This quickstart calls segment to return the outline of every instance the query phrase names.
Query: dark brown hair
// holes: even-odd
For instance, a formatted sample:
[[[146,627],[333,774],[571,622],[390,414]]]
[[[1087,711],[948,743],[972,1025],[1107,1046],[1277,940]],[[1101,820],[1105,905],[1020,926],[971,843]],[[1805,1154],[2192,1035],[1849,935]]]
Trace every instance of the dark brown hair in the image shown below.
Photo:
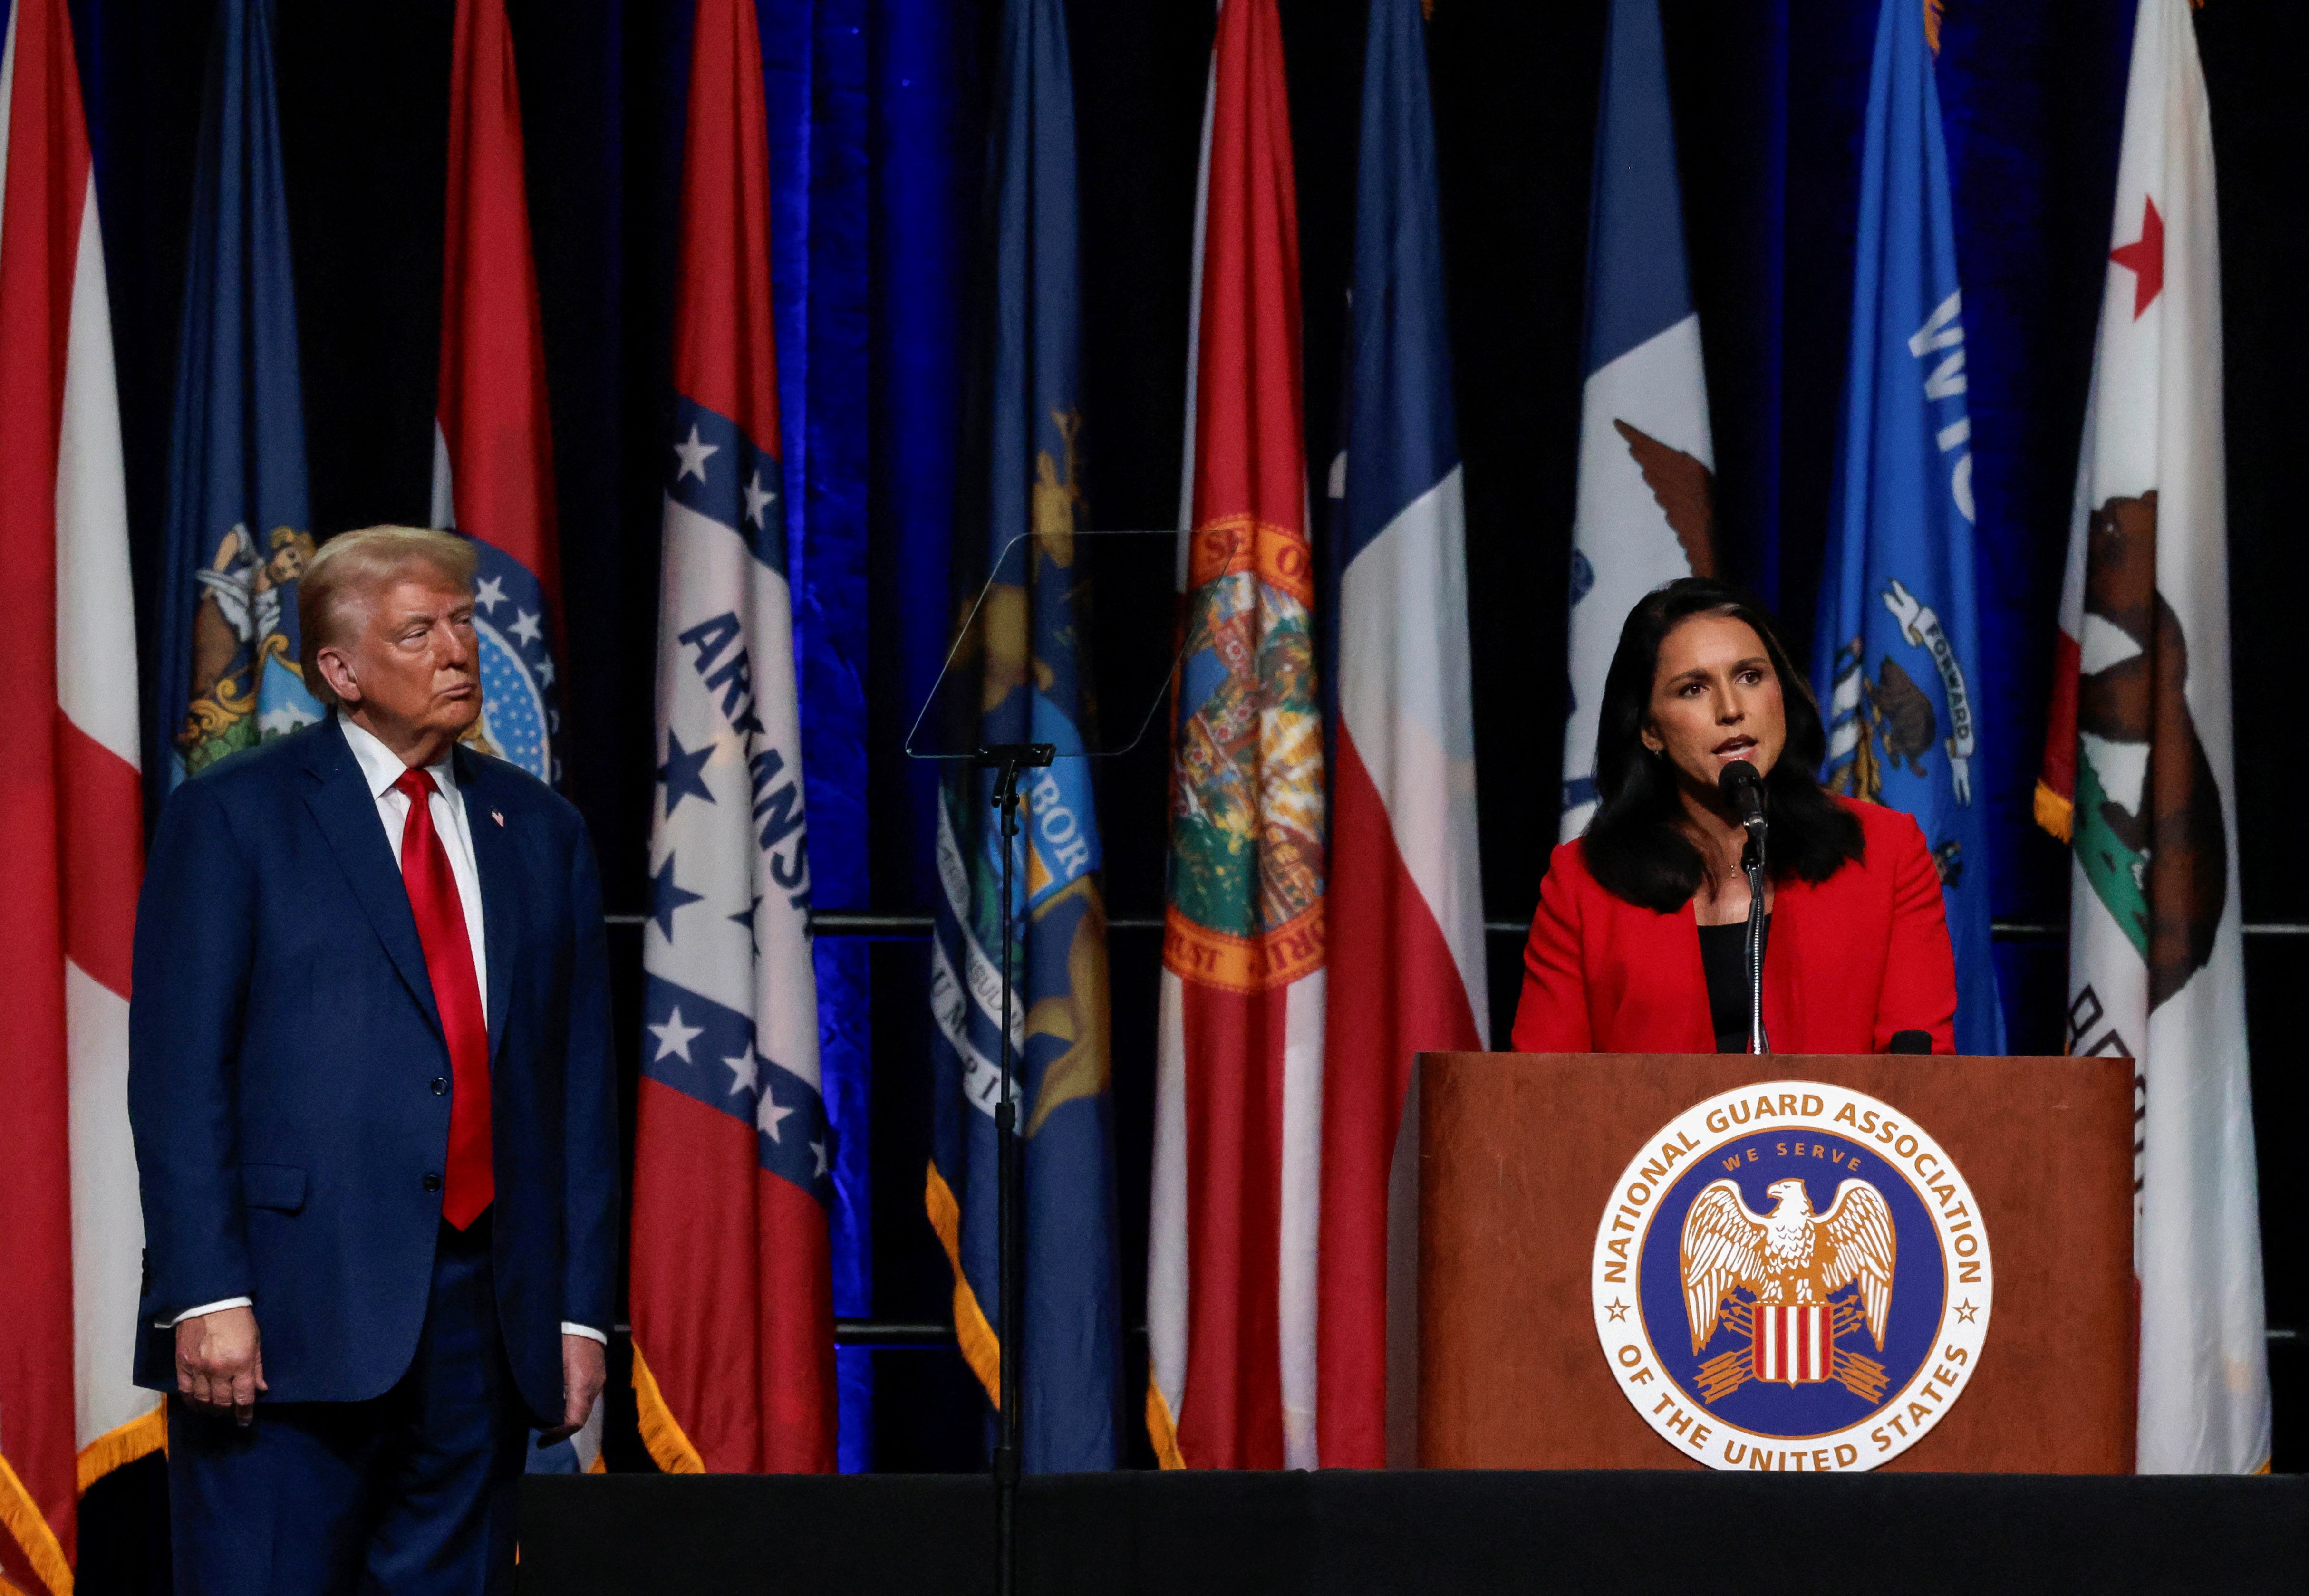
[[[1764,783],[1770,820],[1769,858],[1772,878],[1823,882],[1846,861],[1863,858],[1865,842],[1859,821],[1826,791],[1816,775],[1825,756],[1826,737],[1817,703],[1792,664],[1775,622],[1760,602],[1744,589],[1712,578],[1690,576],[1667,583],[1640,600],[1629,615],[1607,675],[1600,709],[1595,770],[1600,805],[1582,840],[1587,866],[1598,883],[1622,899],[1665,913],[1680,910],[1697,892],[1706,876],[1702,857],[1678,824],[1682,811],[1676,772],[1665,754],[1654,754],[1643,746],[1661,645],[1674,627],[1697,616],[1721,616],[1743,621],[1759,634],[1781,685],[1786,732],[1784,748]]]

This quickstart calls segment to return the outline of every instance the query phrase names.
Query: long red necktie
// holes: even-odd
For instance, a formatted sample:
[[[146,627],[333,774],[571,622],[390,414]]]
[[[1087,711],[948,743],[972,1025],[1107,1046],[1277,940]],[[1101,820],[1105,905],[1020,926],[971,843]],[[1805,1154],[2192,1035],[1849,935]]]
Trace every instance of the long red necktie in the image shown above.
[[[490,1204],[494,1195],[488,1031],[461,899],[446,852],[433,823],[428,801],[437,788],[428,771],[409,768],[394,785],[410,801],[401,849],[402,868],[453,1065],[451,1118],[442,1210],[445,1221],[463,1230]]]

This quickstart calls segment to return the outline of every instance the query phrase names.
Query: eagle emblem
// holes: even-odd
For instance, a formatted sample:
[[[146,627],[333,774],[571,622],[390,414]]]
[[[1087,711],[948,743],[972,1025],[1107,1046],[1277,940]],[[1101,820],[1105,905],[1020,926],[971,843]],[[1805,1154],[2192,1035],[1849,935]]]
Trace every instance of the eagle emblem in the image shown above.
[[[1814,1212],[1803,1179],[1777,1180],[1767,1190],[1775,1205],[1764,1215],[1750,1210],[1734,1181],[1718,1179],[1700,1192],[1686,1215],[1680,1244],[1680,1276],[1694,1355],[1727,1328],[1749,1342],[1703,1364],[1698,1373],[1704,1400],[1714,1402],[1751,1378],[1791,1384],[1833,1379],[1872,1402],[1880,1401],[1887,1382],[1882,1364],[1837,1344],[1846,1333],[1864,1328],[1878,1352],[1883,1350],[1896,1261],[1895,1227],[1884,1197],[1864,1180],[1845,1179],[1825,1213]],[[1850,1298],[1834,1296],[1847,1287],[1857,1287]]]

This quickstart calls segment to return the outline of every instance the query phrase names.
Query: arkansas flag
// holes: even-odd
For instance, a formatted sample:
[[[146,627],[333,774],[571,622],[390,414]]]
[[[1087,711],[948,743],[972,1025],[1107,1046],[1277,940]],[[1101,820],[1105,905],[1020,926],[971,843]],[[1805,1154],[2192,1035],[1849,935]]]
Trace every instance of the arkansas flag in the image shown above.
[[[2078,477],[2037,817],[2072,846],[2068,1051],[2132,1057],[2137,1097],[2135,1265],[2140,1290],[2138,1466],[2141,1472],[2246,1471],[2269,1466],[2271,1428],[2244,1003],[2230,686],[2218,235],[2210,112],[2187,0],[2140,0],[2135,24],[2109,257]]]
[[[550,783],[559,783],[557,667],[558,561],[542,327],[525,202],[523,152],[512,39],[503,0],[458,0],[454,21],[441,343],[431,508],[432,524],[463,531],[479,544],[475,612],[485,702],[482,720],[469,740]]]
[[[1373,0],[1367,38],[1356,217],[1350,388],[1336,616],[1337,650],[1322,1154],[1319,1427],[1325,1465],[1377,1468],[1385,1463],[1386,1189],[1414,1052],[1481,1049],[1488,1014],[1478,858],[1466,581],[1464,497],[1451,384],[1433,134],[1421,0]]]
[[[1307,1468],[1315,1462],[1315,1286],[1324,997],[1324,759],[1316,685],[1302,385],[1297,228],[1282,39],[1276,0],[1224,0],[1219,10],[1205,126],[1198,229],[1181,562],[1185,653],[1176,704],[1149,1249],[1150,1436],[1165,1467]]]
[[[0,632],[0,671],[20,707],[19,729],[0,788],[0,1580],[61,1594],[72,1588],[78,1493],[105,1471],[162,1445],[161,1410],[130,1377],[143,1236],[125,1100],[131,944],[142,846],[137,682],[121,444],[102,246],[71,29],[65,0],[15,0],[0,62],[0,600],[11,620]]]
[[[644,1033],[637,1106],[631,1267],[634,1374],[644,1441],[667,1471],[830,1471],[835,1464],[834,1356],[827,1205],[832,1192],[808,916],[809,895],[771,313],[768,153],[761,57],[753,0],[701,0],[697,9],[687,131],[674,353],[673,428],[667,453],[657,686],[657,807],[651,846],[652,899],[644,935]]]

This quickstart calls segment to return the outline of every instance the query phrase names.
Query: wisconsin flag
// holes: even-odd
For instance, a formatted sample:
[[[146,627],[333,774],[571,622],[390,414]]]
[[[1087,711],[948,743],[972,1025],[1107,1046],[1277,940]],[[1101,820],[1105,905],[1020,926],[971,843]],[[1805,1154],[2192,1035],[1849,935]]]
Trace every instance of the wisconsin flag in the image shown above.
[[[1414,1053],[1423,1049],[1480,1049],[1488,1018],[1476,823],[1462,479],[1453,401],[1426,45],[1421,0],[1373,0],[1367,36],[1359,162],[1341,567],[1334,604],[1338,635],[1323,1107],[1319,1428],[1325,1465],[1377,1468],[1385,1463],[1386,1190]]]
[[[700,0],[689,83],[674,344],[672,435],[668,440],[657,689],[657,806],[651,848],[652,897],[644,945],[644,1031],[637,1106],[630,1290],[635,1376],[643,1438],[667,1471],[830,1471],[835,1463],[834,1354],[826,1207],[831,1187],[808,918],[809,897],[772,335],[767,151],[761,56],[753,0]]]
[[[154,766],[169,787],[230,754],[319,719],[323,711],[303,682],[296,585],[316,547],[310,530],[295,290],[275,92],[269,0],[227,0],[218,7],[199,135],[171,444],[169,516],[160,605]]]
[[[1164,1466],[1300,1468],[1315,1463],[1316,1288],[1325,950],[1323,734],[1316,686],[1302,386],[1297,223],[1281,31],[1276,0],[1222,0],[1216,24],[1199,194],[1181,570],[1186,656],[1176,699],[1149,1250],[1150,1433]]]
[[[1090,694],[1077,610],[1078,317],[1074,117],[1062,0],[1009,0],[1003,21],[1003,69],[994,115],[992,256],[983,535],[956,556],[973,600],[982,579],[996,582],[979,614],[975,723],[951,729],[953,746],[1036,741],[1057,748],[1055,763],[1024,777],[1021,834],[1006,843],[990,803],[996,772],[950,763],[940,794],[937,859],[942,889],[931,951],[933,1142],[925,1203],[955,1272],[954,1308],[960,1346],[992,1403],[999,1401],[999,1336],[1020,1335],[1022,1465],[1030,1471],[1104,1470],[1117,1463],[1121,1347],[1111,1146],[1106,925],[1100,840],[1085,748]],[[1011,1008],[1024,1173],[1022,1323],[1005,1324],[998,1286],[998,1126],[1005,845],[1021,898]]]
[[[71,28],[65,0],[14,0],[0,56],[0,673],[17,698],[18,729],[0,795],[0,1583],[62,1596],[73,1586],[78,1495],[100,1474],[163,1445],[161,1408],[129,1381],[143,1236],[125,1096],[132,936],[143,843],[136,660],[121,442],[103,252]]]
[[[2210,116],[2186,0],[2141,0],[2135,22],[2109,259],[2082,441],[2037,816],[2072,846],[2068,1050],[2132,1057],[2137,1103],[2135,1264],[2140,1289],[2139,1467],[2143,1471],[2246,1471],[2269,1466],[2271,1434],[2242,958],[2230,685],[2218,234]]]
[[[511,33],[503,0],[458,0],[454,22],[441,347],[432,487],[432,524],[461,530],[478,544],[475,616],[485,700],[482,720],[467,739],[549,782],[559,781],[557,665],[559,577],[542,328],[525,199],[523,141]]]
[[[1969,1056],[2002,1053],[2005,1035],[1993,961],[1981,727],[1967,672],[1977,668],[1971,471],[1962,304],[1934,68],[1917,0],[1881,0],[1863,157],[1851,337],[1832,531],[1823,571],[1812,673],[1831,738],[1824,776],[1834,790],[1904,811],[1916,818],[1938,867],[1958,974],[1957,1051]]]
[[[1594,763],[1602,689],[1625,617],[1641,596],[1674,577],[1715,574],[1712,451],[1699,324],[1689,289],[1675,153],[1658,0],[1611,0],[1599,115],[1588,269],[1584,397],[1573,541],[1569,646],[1571,703],[1565,730],[1561,835],[1567,841],[1583,833],[1596,804]]]

